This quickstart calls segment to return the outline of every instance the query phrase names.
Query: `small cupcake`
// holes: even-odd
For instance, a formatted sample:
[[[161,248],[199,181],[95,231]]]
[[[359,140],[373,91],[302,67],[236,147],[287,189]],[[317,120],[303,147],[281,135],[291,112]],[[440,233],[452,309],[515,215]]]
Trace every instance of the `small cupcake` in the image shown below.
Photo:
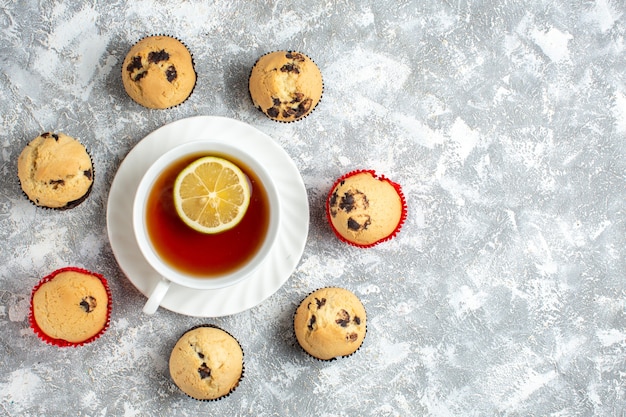
[[[122,67],[122,81],[127,94],[136,102],[148,108],[155,109],[165,109],[181,104],[191,95],[196,83],[196,73],[194,69],[193,58],[186,46],[177,39],[167,36],[151,36],[142,39],[133,46],[125,57]]]
[[[46,132],[31,141],[23,150],[17,160],[18,176],[22,190],[35,205],[55,209],[67,209],[74,208],[86,199],[90,192],[94,181],[94,172],[91,158],[84,146],[77,140],[65,134]]]
[[[45,277],[34,287],[31,297],[31,306],[29,318],[31,327],[40,339],[49,344],[60,347],[79,346],[89,343],[100,337],[109,326],[111,307],[111,294],[106,279],[99,274],[75,267],[67,267],[55,271]]]
[[[349,356],[358,350],[362,344],[366,334],[366,312],[364,306],[356,295],[346,289],[335,287],[326,287],[313,292],[302,301],[296,310],[294,317],[294,329],[297,340],[301,347],[310,355],[321,360],[332,360],[336,358]]]
[[[175,345],[170,355],[169,364],[170,375],[175,384],[188,396],[197,400],[207,401],[220,399],[228,395],[235,390],[243,376],[244,367],[243,356],[243,351],[237,340],[227,332],[214,326],[206,325],[193,328],[182,335]]]
[[[368,170],[350,172],[338,179],[331,189],[326,202],[327,217],[332,228],[339,239],[351,245],[364,248],[371,247],[379,243],[390,239],[398,233],[406,218],[406,201],[399,185],[382,176],[377,176],[374,171]]]
[[[323,84],[321,72],[317,66],[309,57],[302,53],[289,51],[277,51],[262,56],[253,67],[249,79],[249,92],[254,105],[272,120],[283,122],[291,122],[299,120],[310,114],[320,102],[323,91]]]

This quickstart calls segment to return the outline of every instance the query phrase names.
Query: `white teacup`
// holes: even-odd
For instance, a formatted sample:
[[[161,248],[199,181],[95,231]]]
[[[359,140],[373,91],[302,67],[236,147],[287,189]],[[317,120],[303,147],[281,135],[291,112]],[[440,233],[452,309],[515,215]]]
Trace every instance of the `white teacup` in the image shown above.
[[[148,314],[152,314],[158,309],[172,282],[191,289],[204,290],[218,289],[234,285],[249,277],[266,259],[276,239],[280,217],[280,208],[277,191],[274,182],[267,172],[253,156],[238,148],[224,143],[207,140],[190,142],[178,146],[166,152],[152,164],[141,179],[135,195],[133,207],[133,228],[139,248],[147,261],[161,277],[149,295],[143,311]],[[260,246],[252,257],[233,270],[224,274],[202,277],[181,270],[165,260],[158,252],[149,235],[146,217],[146,207],[151,190],[162,173],[178,161],[191,155],[198,156],[217,155],[240,163],[254,173],[266,191],[269,208],[269,218],[267,230]]]

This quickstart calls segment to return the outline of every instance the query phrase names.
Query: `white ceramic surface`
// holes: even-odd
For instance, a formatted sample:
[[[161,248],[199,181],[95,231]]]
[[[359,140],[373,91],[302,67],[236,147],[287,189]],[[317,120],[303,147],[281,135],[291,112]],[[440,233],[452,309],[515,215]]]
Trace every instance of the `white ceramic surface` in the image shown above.
[[[274,182],[262,163],[256,159],[256,154],[252,154],[237,146],[214,141],[208,136],[205,140],[201,140],[183,143],[163,153],[148,169],[141,179],[134,197],[133,212],[133,228],[138,245],[143,256],[152,267],[163,278],[149,295],[143,311],[149,314],[154,313],[162,301],[172,282],[188,288],[204,290],[214,290],[231,286],[251,277],[267,258],[276,240],[280,218],[280,203]],[[163,171],[181,158],[190,155],[211,154],[225,155],[243,163],[255,172],[266,191],[270,207],[270,213],[267,232],[262,244],[251,258],[234,271],[208,279],[187,274],[171,265],[161,257],[150,241],[146,219],[146,203],[155,183]]]
[[[164,153],[183,143],[207,140],[228,144],[254,154],[257,160],[265,167],[275,183],[281,205],[281,218],[277,238],[267,258],[252,274],[249,278],[232,286],[218,289],[204,290],[192,289],[175,283],[171,284],[161,303],[162,307],[186,315],[204,317],[214,317],[234,314],[256,306],[279,289],[288,278],[299,261],[307,239],[309,223],[309,210],[306,189],[297,168],[287,153],[268,136],[247,124],[228,118],[209,116],[198,116],[173,122],[158,129],[147,136],[130,151],[120,166],[111,185],[107,206],[107,229],[113,252],[118,263],[130,281],[145,295],[149,295],[160,280],[160,276],[145,259],[138,247],[132,225],[133,195],[143,175],[152,163]]]

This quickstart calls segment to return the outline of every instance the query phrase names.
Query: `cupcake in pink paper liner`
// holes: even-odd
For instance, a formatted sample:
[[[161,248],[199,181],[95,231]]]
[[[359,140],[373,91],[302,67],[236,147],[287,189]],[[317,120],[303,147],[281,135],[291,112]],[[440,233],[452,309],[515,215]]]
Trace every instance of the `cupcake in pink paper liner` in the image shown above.
[[[111,293],[106,280],[102,275],[75,267],[65,267],[55,271],[40,280],[38,284],[32,289],[29,319],[31,327],[41,340],[51,345],[61,347],[76,347],[95,341],[104,333],[110,324],[111,302]]]
[[[382,176],[377,175],[374,170],[356,170],[342,176],[333,184],[326,201],[326,212],[328,220],[334,232],[339,239],[351,245],[363,248],[371,247],[394,237],[400,230],[407,216],[407,207],[405,198],[400,185]]]

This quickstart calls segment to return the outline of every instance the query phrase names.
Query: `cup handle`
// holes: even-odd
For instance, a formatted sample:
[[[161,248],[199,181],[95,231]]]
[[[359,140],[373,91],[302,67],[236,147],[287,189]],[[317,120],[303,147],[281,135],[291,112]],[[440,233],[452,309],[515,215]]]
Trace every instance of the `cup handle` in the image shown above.
[[[170,281],[162,277],[153,289],[148,299],[143,308],[143,312],[150,315],[155,313],[166,294],[170,286]]]

